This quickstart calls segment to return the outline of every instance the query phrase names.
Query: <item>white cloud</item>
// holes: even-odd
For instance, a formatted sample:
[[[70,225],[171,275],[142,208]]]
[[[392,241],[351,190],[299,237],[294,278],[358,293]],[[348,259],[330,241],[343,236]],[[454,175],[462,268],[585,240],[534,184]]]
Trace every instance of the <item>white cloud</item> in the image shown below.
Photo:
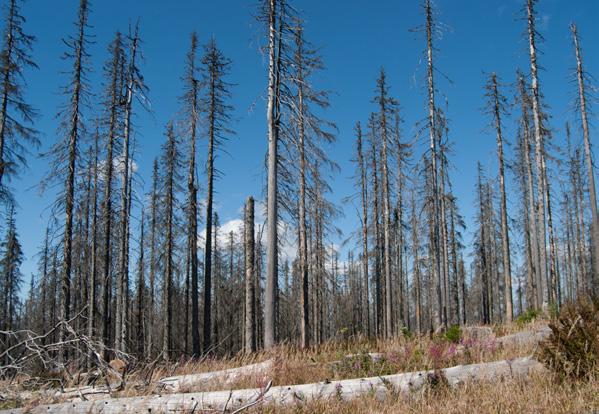
[[[551,17],[551,16],[547,14],[543,14],[540,19],[540,28],[543,30],[548,30]]]

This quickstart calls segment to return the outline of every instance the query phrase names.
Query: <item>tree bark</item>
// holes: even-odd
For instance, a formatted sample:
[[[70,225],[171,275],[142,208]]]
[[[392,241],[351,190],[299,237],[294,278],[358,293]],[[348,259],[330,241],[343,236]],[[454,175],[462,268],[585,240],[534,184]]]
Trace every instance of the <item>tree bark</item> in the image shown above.
[[[501,227],[502,251],[504,282],[505,318],[508,322],[513,320],[512,280],[511,275],[509,233],[507,215],[507,211],[503,151],[503,142],[501,116],[501,104],[496,73],[492,73],[491,78],[493,112],[497,138],[497,151],[499,171],[501,206]]]
[[[587,169],[589,192],[589,202],[592,214],[591,235],[593,288],[593,292],[597,295],[599,291],[599,216],[597,210],[596,191],[593,166],[589,127],[588,122],[587,107],[585,85],[585,73],[583,69],[582,58],[576,25],[572,23],[571,28],[574,44],[577,63],[577,74],[579,101],[579,108],[583,133],[585,156],[585,160]]]
[[[73,77],[73,88],[70,111],[70,121],[68,135],[68,160],[65,187],[65,217],[61,290],[62,297],[60,315],[61,320],[66,321],[70,318],[71,278],[72,252],[73,215],[75,192],[75,182],[78,140],[80,133],[80,102],[82,94],[83,60],[85,41],[85,29],[87,25],[88,9],[87,0],[81,0],[79,9],[78,34],[75,46]],[[62,326],[59,333],[61,342],[65,341],[67,333]],[[68,353],[64,346],[60,353],[63,362],[68,359]]]
[[[542,298],[541,305],[549,304],[549,286],[547,276],[546,241],[546,220],[544,204],[545,195],[542,183],[542,177],[544,176],[543,163],[543,132],[541,112],[540,96],[537,72],[537,51],[535,43],[536,32],[535,27],[535,15],[533,7],[534,0],[527,0],[527,14],[531,76],[533,121],[534,125],[535,151],[537,180],[537,204],[536,208],[539,225],[539,250],[540,272],[542,285],[537,287],[542,291]]]
[[[244,348],[246,353],[251,353],[256,351],[256,319],[255,280],[256,276],[255,271],[255,259],[254,254],[255,250],[254,233],[254,200],[251,196],[246,200],[245,213],[245,223],[244,227],[245,233],[245,307],[246,311],[245,318],[245,344]]]
[[[426,0],[425,4],[426,22],[427,52],[427,79],[428,101],[428,125],[430,142],[431,162],[432,173],[431,177],[433,213],[433,238],[432,242],[433,256],[433,272],[435,299],[433,304],[434,320],[434,329],[436,330],[443,325],[442,310],[442,303],[440,257],[440,247],[439,240],[440,236],[439,223],[439,199],[437,179],[437,135],[435,119],[436,118],[435,97],[433,55],[433,44],[432,40],[433,22],[432,8],[430,0]]]
[[[363,279],[362,300],[363,305],[362,314],[362,323],[365,327],[366,336],[371,336],[370,322],[369,269],[368,231],[368,189],[366,175],[366,166],[363,153],[362,144],[362,133],[359,121],[356,125],[357,143],[357,157],[360,179],[362,214],[362,275]]]

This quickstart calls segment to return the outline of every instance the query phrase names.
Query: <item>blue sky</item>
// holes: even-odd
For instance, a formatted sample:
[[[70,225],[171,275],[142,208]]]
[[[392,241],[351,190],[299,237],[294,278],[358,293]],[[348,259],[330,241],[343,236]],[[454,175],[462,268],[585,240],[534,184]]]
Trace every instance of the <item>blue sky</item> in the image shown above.
[[[126,32],[129,22],[140,18],[145,59],[142,70],[150,89],[151,115],[137,107],[135,135],[140,147],[135,158],[148,190],[152,163],[164,139],[164,126],[178,111],[177,97],[181,94],[180,78],[191,31],[197,31],[202,44],[214,35],[220,48],[233,62],[230,81],[237,85],[232,88],[236,136],[225,145],[227,153],[219,156],[216,166],[225,174],[218,183],[217,208],[222,221],[237,219],[244,198],[251,194],[260,197],[266,141],[265,103],[266,65],[260,50],[262,29],[253,17],[256,9],[256,1],[226,0],[219,1],[97,0],[92,2],[90,22],[95,41],[90,50],[94,72],[89,76],[95,92],[99,92],[102,64],[106,58],[106,46],[117,29]],[[412,139],[415,133],[415,123],[425,117],[423,49],[423,35],[409,31],[423,22],[419,1],[378,0],[362,1],[355,0],[337,1],[300,0],[293,2],[306,20],[306,37],[319,47],[327,69],[315,79],[316,86],[334,91],[326,118],[338,123],[338,142],[328,151],[342,167],[333,182],[333,201],[339,201],[354,191],[352,182],[353,126],[357,120],[365,121],[373,107],[370,103],[380,66],[385,66],[392,94],[401,102],[404,139]],[[513,82],[516,68],[528,69],[527,44],[524,35],[523,0],[435,0],[440,19],[448,28],[437,42],[437,68],[452,81],[437,73],[438,87],[448,98],[451,140],[454,144],[452,180],[461,210],[468,222],[472,222],[477,159],[481,161],[491,176],[497,174],[495,138],[482,111],[485,74],[495,70],[506,84]],[[576,86],[570,82],[573,54],[568,25],[574,20],[579,26],[587,71],[599,77],[599,56],[594,39],[599,39],[599,2],[592,0],[541,0],[538,5],[538,27],[545,38],[540,57],[542,90],[551,109],[552,121],[558,142],[562,140],[565,120],[576,120],[571,109]],[[35,126],[41,132],[42,152],[56,141],[56,111],[64,99],[58,92],[67,79],[60,73],[69,68],[60,58],[65,48],[60,39],[72,33],[78,5],[77,0],[29,1],[24,4],[23,13],[27,19],[26,30],[37,37],[33,57],[41,69],[27,72],[28,87],[27,98],[42,114]],[[35,267],[35,253],[42,242],[51,195],[41,197],[35,187],[47,169],[46,161],[31,155],[28,170],[12,183],[19,205],[17,221],[26,257],[22,270],[27,279]],[[336,223],[347,235],[359,225],[352,206],[345,206],[346,215]],[[507,141],[513,141],[515,116],[505,119]],[[509,192],[508,203],[514,205],[517,201],[515,192]],[[203,141],[198,152],[203,160],[206,147]],[[417,154],[424,149],[424,142],[417,144]],[[580,141],[579,131],[575,127],[575,143]],[[505,88],[504,93],[510,97],[513,90]]]

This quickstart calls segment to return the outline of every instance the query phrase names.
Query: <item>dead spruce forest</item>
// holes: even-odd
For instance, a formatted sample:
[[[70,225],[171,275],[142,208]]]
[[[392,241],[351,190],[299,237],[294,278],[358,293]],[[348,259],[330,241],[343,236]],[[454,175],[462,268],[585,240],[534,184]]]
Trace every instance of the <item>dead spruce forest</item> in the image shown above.
[[[185,60],[176,65],[180,83],[180,111],[163,129],[161,155],[155,159],[145,191],[136,179],[135,160],[132,138],[135,113],[151,110],[152,93],[143,76],[143,19],[111,37],[92,40],[105,46],[109,57],[97,70],[102,76],[101,86],[87,83],[91,59],[88,49],[93,36],[93,9],[87,0],[80,0],[78,10],[71,10],[73,25],[64,29],[64,61],[69,69],[62,90],[64,104],[57,110],[55,143],[40,143],[35,102],[26,102],[27,74],[37,69],[35,27],[28,27],[21,0],[3,0],[0,67],[0,179],[3,220],[0,237],[0,379],[39,372],[84,371],[105,367],[109,360],[157,364],[246,356],[287,345],[307,351],[322,344],[359,338],[385,340],[406,336],[448,332],[455,326],[510,323],[523,314],[557,312],[567,302],[599,294],[599,226],[592,154],[594,85],[585,68],[585,53],[594,53],[595,42],[584,43],[575,23],[561,29],[571,38],[572,94],[576,99],[571,125],[554,125],[543,95],[543,54],[537,52],[543,36],[536,22],[542,0],[522,0],[520,21],[530,65],[509,73],[489,73],[479,96],[496,145],[497,169],[478,168],[475,219],[469,241],[452,185],[452,133],[437,84],[436,52],[441,49],[439,11],[431,0],[421,0],[421,21],[414,23],[423,54],[426,103],[416,137],[404,136],[400,93],[393,97],[384,68],[372,82],[372,99],[354,128],[352,162],[355,193],[345,195],[356,225],[342,247],[332,244],[341,207],[330,200],[332,175],[341,173],[331,150],[337,137],[334,120],[327,118],[330,92],[315,88],[312,81],[326,67],[308,31],[304,32],[301,5],[290,0],[264,0],[254,6],[262,40],[256,52],[264,55],[265,141],[263,193],[246,195],[242,228],[223,235],[215,200],[227,188],[219,188],[218,152],[226,151],[235,131],[231,102],[235,81],[230,75],[231,62],[214,39],[207,41],[190,32]],[[46,159],[50,168],[38,188],[57,194],[38,255],[38,270],[30,278],[19,270],[24,259],[15,208],[10,179],[28,173],[27,160],[38,156]],[[296,249],[292,260],[280,254],[285,240]],[[504,135],[506,122],[517,122],[515,136]],[[206,142],[206,153],[199,153],[199,140]],[[425,151],[417,151],[414,142],[424,142]]]

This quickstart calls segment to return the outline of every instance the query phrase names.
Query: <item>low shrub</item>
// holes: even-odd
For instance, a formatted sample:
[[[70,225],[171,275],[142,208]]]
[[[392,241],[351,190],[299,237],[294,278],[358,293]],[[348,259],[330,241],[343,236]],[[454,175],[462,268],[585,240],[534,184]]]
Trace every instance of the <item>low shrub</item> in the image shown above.
[[[516,323],[521,327],[527,324],[532,322],[540,316],[540,312],[536,309],[530,309],[518,316],[517,320],[516,318]]]
[[[599,368],[599,299],[594,300],[581,300],[576,303],[570,303],[563,305],[557,318],[549,324],[552,332],[548,338],[541,345],[536,357],[561,378],[588,379],[597,376]]]
[[[462,338],[462,333],[461,329],[459,325],[453,325],[448,328],[444,334],[444,338],[448,341],[452,343],[460,343],[460,342]]]

